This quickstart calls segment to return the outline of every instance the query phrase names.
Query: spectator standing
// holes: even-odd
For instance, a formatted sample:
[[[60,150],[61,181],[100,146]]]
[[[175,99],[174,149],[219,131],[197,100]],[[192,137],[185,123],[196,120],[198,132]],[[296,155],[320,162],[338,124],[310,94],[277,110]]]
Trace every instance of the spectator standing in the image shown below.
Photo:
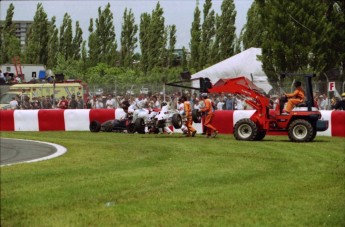
[[[37,97],[33,97],[32,99],[31,106],[32,104],[32,109],[41,109],[40,101],[39,101]]]
[[[0,84],[5,84],[6,82],[6,78],[2,72],[2,70],[0,70]]]
[[[112,97],[113,96],[109,94],[107,97],[107,101],[106,101],[105,105],[107,109],[115,109],[117,105],[115,104],[117,104],[116,100]]]
[[[95,105],[95,109],[102,109],[103,107],[103,102],[102,97],[98,97],[96,100]]]
[[[32,106],[30,102],[30,98],[28,96],[24,96],[23,101],[21,105],[21,109],[25,110],[26,109],[32,109]]]
[[[49,95],[48,94],[42,102],[42,109],[52,109],[52,102]]]
[[[326,95],[324,94],[322,95],[320,95],[319,98],[319,109],[322,110],[327,110],[328,108],[328,99]]]
[[[19,107],[18,100],[17,102],[16,97],[12,97],[12,99],[9,104],[11,109],[14,110],[14,109],[18,109]]]
[[[62,96],[60,100],[57,105],[58,108],[63,109],[67,109],[68,107],[68,102],[65,97],[66,96]]]
[[[77,109],[78,103],[76,99],[75,94],[72,94],[71,99],[68,104],[68,108],[71,109]]]
[[[220,96],[218,99],[217,106],[217,110],[223,110],[225,104],[224,100],[224,96]]]
[[[78,96],[77,99],[77,109],[83,109],[84,107],[84,103],[82,97],[83,96]]]
[[[334,109],[337,110],[345,110],[345,91],[343,94],[342,92],[341,98],[342,96],[342,100],[341,100],[335,104]]]
[[[228,110],[234,110],[234,99],[231,94],[228,94],[228,96],[225,102],[225,109]]]

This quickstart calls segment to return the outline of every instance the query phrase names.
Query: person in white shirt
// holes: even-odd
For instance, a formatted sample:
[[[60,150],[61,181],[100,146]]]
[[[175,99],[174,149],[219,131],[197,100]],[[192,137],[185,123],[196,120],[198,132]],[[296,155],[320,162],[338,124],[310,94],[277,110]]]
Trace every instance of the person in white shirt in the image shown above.
[[[328,99],[326,95],[324,94],[325,95],[320,95],[319,98],[320,102],[319,100],[319,109],[322,110],[327,110],[328,108]]]
[[[12,99],[9,104],[12,110],[17,109],[18,109],[18,105],[19,107],[18,102],[15,97],[12,97]]]
[[[111,109],[115,109],[117,107],[116,102],[116,100],[111,96],[113,95],[108,95],[108,96],[105,106],[106,104],[106,108]]]
[[[100,97],[98,98],[97,99],[95,104],[95,108],[98,109],[102,109],[103,107],[102,97],[101,99]]]

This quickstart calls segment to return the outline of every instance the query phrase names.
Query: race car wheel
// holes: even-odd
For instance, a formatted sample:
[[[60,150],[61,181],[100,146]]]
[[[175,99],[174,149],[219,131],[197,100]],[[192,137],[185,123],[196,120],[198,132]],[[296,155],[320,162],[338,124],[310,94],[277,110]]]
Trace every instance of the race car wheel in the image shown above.
[[[182,127],[182,118],[180,114],[174,114],[172,117],[172,123],[174,127],[174,128],[179,129]]]
[[[257,139],[255,138],[260,138],[256,135],[258,135],[258,130],[257,126],[252,120],[248,119],[241,119],[235,124],[234,131],[234,137],[238,140],[242,140],[251,141]]]
[[[126,127],[127,133],[128,133],[132,134],[136,132],[135,127],[136,126],[132,123],[129,123]]]
[[[317,136],[314,133],[314,129],[311,124],[311,123],[303,119],[297,119],[292,122],[288,128],[288,135],[290,140],[294,142],[308,142],[314,139],[313,137]]]
[[[114,122],[113,120],[109,120],[105,122],[104,122],[101,127],[102,129],[102,131],[107,132],[112,132],[114,127]]]
[[[137,118],[135,121],[135,131],[139,133],[140,134],[145,134],[145,123],[143,118]]]
[[[101,124],[97,121],[92,121],[90,124],[89,128],[91,132],[99,132],[101,128]]]
[[[255,136],[254,140],[259,141],[260,141],[264,138],[266,134],[266,130],[259,130],[256,137]]]
[[[198,109],[194,109],[192,112],[192,118],[194,123],[201,123],[202,116],[200,112],[199,113]]]

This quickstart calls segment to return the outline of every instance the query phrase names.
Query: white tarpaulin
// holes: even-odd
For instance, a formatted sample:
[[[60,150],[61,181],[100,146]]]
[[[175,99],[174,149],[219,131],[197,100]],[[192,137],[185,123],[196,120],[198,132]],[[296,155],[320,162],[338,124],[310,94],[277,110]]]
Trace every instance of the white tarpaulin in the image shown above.
[[[262,62],[257,59],[257,55],[261,55],[261,48],[251,48],[244,51],[225,60],[196,73],[191,76],[191,79],[195,79],[202,77],[206,77],[210,79],[213,85],[220,79],[224,79],[233,78],[241,76],[244,76],[251,80],[252,79],[251,74],[253,77],[253,83],[257,86],[262,89],[267,93],[272,89],[272,86],[269,84],[268,79],[262,68]],[[199,87],[199,80],[193,80],[193,87]]]

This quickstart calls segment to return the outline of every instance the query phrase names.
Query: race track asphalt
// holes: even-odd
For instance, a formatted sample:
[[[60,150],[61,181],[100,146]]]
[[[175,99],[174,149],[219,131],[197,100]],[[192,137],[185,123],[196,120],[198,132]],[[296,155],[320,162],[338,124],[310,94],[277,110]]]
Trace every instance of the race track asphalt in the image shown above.
[[[61,146],[56,144],[37,141],[16,139],[0,138],[0,166],[10,165],[27,162],[33,162],[45,160],[56,157],[61,155],[67,151],[67,149]]]

